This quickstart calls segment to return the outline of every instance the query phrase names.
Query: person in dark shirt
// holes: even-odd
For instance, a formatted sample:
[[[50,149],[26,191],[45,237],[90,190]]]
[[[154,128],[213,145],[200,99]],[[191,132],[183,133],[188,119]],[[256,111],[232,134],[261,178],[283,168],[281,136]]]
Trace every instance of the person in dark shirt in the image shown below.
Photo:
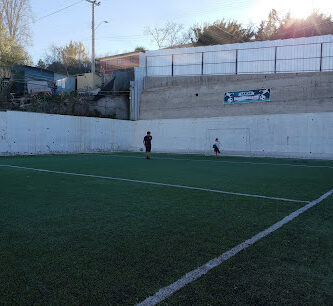
[[[152,132],[148,131],[146,136],[144,137],[143,144],[144,144],[146,149],[147,159],[150,159],[151,146],[151,142],[152,138],[151,133]]]

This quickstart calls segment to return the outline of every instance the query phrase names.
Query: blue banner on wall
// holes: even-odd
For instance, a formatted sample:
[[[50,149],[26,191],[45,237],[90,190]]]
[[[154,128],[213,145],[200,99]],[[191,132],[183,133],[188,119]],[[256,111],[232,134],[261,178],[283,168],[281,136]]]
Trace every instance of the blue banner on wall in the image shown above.
[[[259,89],[257,90],[240,91],[232,92],[226,92],[224,98],[224,104],[244,103],[255,102],[269,102],[270,100],[270,89]]]

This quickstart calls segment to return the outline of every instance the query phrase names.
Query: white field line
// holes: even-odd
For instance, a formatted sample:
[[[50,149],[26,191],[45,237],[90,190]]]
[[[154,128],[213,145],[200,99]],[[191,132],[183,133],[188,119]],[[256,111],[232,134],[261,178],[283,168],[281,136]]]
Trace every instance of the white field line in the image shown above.
[[[102,176],[96,175],[75,173],[71,172],[67,172],[52,170],[34,168],[19,166],[12,165],[0,164],[0,167],[4,167],[20,169],[42,172],[59,174],[76,176],[97,178],[118,181],[146,184],[162,186],[169,187],[185,189],[196,190],[208,192],[218,193],[225,194],[240,196],[266,199],[282,201],[304,203],[309,203],[309,201],[291,199],[285,198],[266,196],[253,194],[239,193],[220,190],[210,189],[198,187],[189,186],[164,183],[148,181],[138,180],[133,179],[121,178],[106,176]]]
[[[182,158],[162,157],[156,157],[156,156],[152,159],[171,160],[184,161],[203,162],[220,163],[241,164],[262,165],[283,166],[297,167],[314,168],[324,168],[333,169],[333,166],[309,165],[287,164],[289,163],[275,163],[261,162],[255,163],[257,162],[236,161],[211,160],[190,159],[186,158]],[[102,156],[108,157],[123,158],[127,158],[144,159],[144,157],[134,156],[125,155],[103,154],[99,154],[96,155]],[[91,156],[95,155],[97,154],[81,154],[79,155],[86,155],[88,156],[91,155]]]
[[[172,295],[176,292],[181,289],[185,286],[195,281],[202,276],[214,268],[220,265],[225,261],[229,259],[234,256],[241,251],[252,245],[266,236],[280,228],[284,225],[288,223],[297,217],[301,214],[322,201],[333,193],[333,189],[332,189],[317,199],[311,202],[299,209],[290,214],[278,222],[274,224],[268,228],[249,239],[241,243],[218,257],[213,259],[196,269],[186,274],[181,278],[175,282],[166,287],[162,288],[152,296],[149,297],[142,302],[136,305],[141,306],[148,306],[155,305],[161,302]]]

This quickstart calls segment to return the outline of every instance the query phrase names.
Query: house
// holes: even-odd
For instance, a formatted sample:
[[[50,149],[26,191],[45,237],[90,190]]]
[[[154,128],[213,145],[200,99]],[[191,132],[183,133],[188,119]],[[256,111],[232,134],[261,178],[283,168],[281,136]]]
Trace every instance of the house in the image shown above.
[[[11,68],[13,77],[15,84],[16,93],[20,95],[27,93],[38,91],[39,92],[50,92],[52,84],[54,81],[54,72],[44,69],[36,67],[25,65],[18,65],[20,66],[15,66]]]
[[[25,65],[19,65],[11,67],[11,71],[15,85],[15,94],[22,95],[27,93],[31,94],[41,92],[48,93],[52,93],[52,90],[55,89],[59,92],[65,92],[69,93],[75,91],[76,81],[76,77],[59,74],[53,72],[49,70],[31,66]]]
[[[97,59],[99,63],[100,68],[100,72],[108,74],[111,73],[116,70],[128,69],[130,68],[139,67],[139,56],[140,52],[132,52],[114,55]]]

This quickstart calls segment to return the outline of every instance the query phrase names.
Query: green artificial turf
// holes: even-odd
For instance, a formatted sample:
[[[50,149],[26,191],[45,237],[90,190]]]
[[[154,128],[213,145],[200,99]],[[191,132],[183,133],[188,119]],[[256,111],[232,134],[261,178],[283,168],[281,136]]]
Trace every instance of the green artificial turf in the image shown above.
[[[187,286],[160,305],[304,305],[333,305],[333,299],[333,213],[333,201],[331,196],[319,205],[306,212],[300,217],[226,262],[197,281]]]
[[[0,304],[16,305],[47,304],[91,304],[132,305],[155,293],[160,288],[168,285],[192,270],[256,234],[304,205],[300,203],[245,197],[131,182],[115,181],[98,178],[73,176],[4,167],[0,167],[1,202],[0,207]],[[317,304],[327,304],[333,298],[328,289],[332,281],[332,265],[325,257],[332,255],[332,244],[328,237],[332,236],[332,197],[328,199],[279,230],[234,257],[164,302],[174,304],[210,305],[215,304]],[[280,164],[333,167],[333,163],[329,161],[299,161],[284,159],[253,159],[224,157],[217,161],[210,157],[174,155],[155,155],[148,161],[139,154],[84,155],[1,157],[0,163],[34,168],[175,184],[228,191],[311,201],[333,188],[333,168],[294,167]]]

